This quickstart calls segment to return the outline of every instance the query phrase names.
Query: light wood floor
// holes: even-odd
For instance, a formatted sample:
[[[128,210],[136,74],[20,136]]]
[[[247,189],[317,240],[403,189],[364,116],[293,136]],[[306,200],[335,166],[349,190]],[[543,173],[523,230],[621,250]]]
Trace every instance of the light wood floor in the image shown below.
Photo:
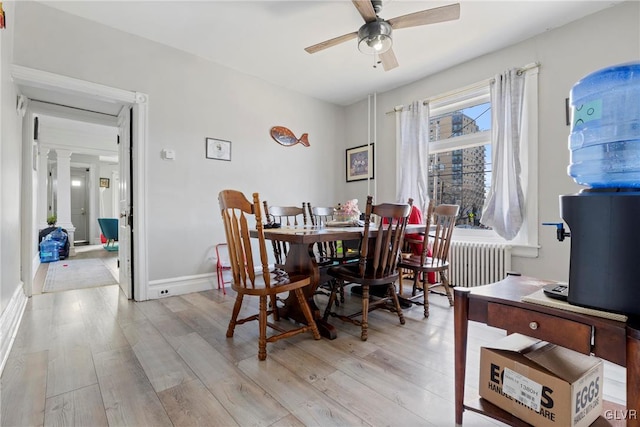
[[[405,310],[406,324],[402,327],[394,314],[378,310],[370,315],[369,341],[361,342],[358,327],[333,320],[339,331],[338,339],[314,341],[307,333],[268,346],[268,360],[257,361],[257,322],[237,326],[234,338],[224,337],[235,295],[215,290],[137,303],[126,300],[117,285],[96,288],[35,295],[30,299],[1,380],[1,426],[237,426],[454,426],[453,310],[444,296],[432,295],[431,318],[424,319],[420,305]],[[466,392],[475,396],[478,382],[479,347],[505,335],[503,331],[471,323]],[[619,402],[624,393],[624,369],[606,364],[605,398]],[[465,426],[496,426],[496,422],[470,412],[465,412]],[[346,293],[349,304],[359,304],[359,298]],[[324,307],[325,297],[317,296],[318,305]]]

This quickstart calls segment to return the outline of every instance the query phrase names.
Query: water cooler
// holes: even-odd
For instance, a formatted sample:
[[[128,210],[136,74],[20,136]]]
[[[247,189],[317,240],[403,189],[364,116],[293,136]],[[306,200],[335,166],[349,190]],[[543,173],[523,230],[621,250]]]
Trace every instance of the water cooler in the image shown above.
[[[587,187],[577,194],[560,196],[560,213],[570,230],[570,262],[568,302],[576,305],[640,317],[640,61],[606,68],[587,75],[572,87],[570,100],[572,120],[569,142],[571,161],[568,172],[577,183]]]

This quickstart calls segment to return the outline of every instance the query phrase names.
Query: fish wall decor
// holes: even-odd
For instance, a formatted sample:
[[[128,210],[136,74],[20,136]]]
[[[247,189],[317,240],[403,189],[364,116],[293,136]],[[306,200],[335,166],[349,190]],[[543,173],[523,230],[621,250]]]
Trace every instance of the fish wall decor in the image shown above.
[[[295,145],[299,143],[306,147],[310,146],[308,139],[308,134],[304,133],[298,140],[292,131],[285,127],[279,126],[272,127],[270,132],[271,136],[275,141],[284,146],[291,146]]]

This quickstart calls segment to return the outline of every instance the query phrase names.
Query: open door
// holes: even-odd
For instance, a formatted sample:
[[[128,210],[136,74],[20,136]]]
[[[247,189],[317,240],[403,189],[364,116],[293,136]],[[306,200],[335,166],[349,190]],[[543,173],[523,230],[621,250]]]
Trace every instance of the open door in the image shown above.
[[[132,161],[131,156],[131,106],[124,106],[118,116],[119,184],[119,231],[118,235],[119,257],[119,281],[120,287],[129,300],[133,298],[133,265],[132,261],[133,245],[134,244],[132,231],[133,225],[132,207],[131,168]]]

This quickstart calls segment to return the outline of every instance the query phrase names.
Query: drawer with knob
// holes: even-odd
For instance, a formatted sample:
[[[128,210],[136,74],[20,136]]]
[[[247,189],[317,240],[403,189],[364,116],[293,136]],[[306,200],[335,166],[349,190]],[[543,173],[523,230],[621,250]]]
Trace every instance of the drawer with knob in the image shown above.
[[[567,348],[586,354],[591,353],[591,345],[592,329],[590,325],[537,312],[507,305],[494,303],[489,303],[487,309],[487,325],[503,329],[510,333],[518,333],[554,343]]]

